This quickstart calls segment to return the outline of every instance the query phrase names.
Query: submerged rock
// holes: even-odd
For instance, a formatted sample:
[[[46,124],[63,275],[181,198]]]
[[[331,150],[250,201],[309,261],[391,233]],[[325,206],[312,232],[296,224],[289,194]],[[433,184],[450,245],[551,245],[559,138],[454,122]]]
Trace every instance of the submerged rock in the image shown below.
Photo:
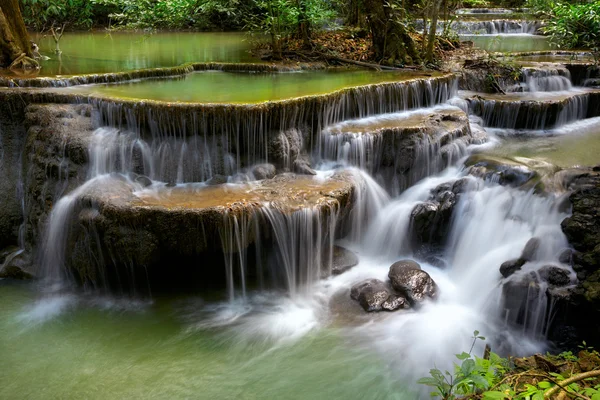
[[[403,260],[393,264],[390,268],[388,275],[392,286],[396,291],[407,298],[412,304],[421,302],[429,298],[434,300],[437,296],[437,286],[428,273],[420,269],[417,263],[412,262],[409,260]]]
[[[529,240],[526,244],[523,250],[520,258],[528,262],[534,260],[540,246],[540,239],[536,237],[534,237]]]

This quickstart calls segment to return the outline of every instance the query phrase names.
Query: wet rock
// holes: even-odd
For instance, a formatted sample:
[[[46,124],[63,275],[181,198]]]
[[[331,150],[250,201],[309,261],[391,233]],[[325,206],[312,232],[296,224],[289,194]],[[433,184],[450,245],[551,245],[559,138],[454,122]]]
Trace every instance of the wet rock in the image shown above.
[[[275,229],[283,229],[282,235],[304,237],[309,234],[307,226],[314,227],[310,234],[321,237],[323,242],[314,246],[324,246],[330,244],[331,212],[335,212],[340,225],[346,224],[353,205],[356,177],[348,172],[341,171],[324,180],[291,174],[279,175],[274,178],[248,184],[217,185],[213,186],[179,185],[173,188],[160,187],[156,190],[139,191],[126,180],[109,177],[99,179],[98,184],[88,188],[73,207],[74,223],[70,226],[66,258],[67,266],[81,284],[92,284],[97,287],[107,287],[102,281],[106,275],[113,286],[127,289],[134,279],[140,289],[177,287],[183,283],[192,284],[189,276],[212,274],[222,276],[224,258],[222,253],[244,251],[254,245],[258,238],[266,238],[260,243],[269,249],[279,244],[274,241]],[[249,257],[248,270],[255,270],[254,257]],[[307,218],[300,223],[295,217],[301,214]],[[311,209],[306,215],[297,211]],[[347,254],[345,262],[351,264]],[[349,268],[347,263],[339,268]],[[197,277],[207,283],[207,278]]]
[[[410,304],[404,297],[395,295],[390,295],[387,300],[383,302],[381,306],[383,310],[390,311],[394,311],[400,309],[406,309],[410,308]]]
[[[600,173],[588,167],[587,173],[577,176],[570,186],[572,192],[569,197],[572,207],[572,215],[561,222],[561,227],[574,251],[571,253],[572,257],[573,268],[577,273],[578,282],[568,298],[563,302],[563,306],[557,311],[554,326],[558,327],[562,325],[571,326],[577,330],[578,342],[585,340],[591,345],[596,347],[600,346],[600,325],[589,322],[600,320]],[[561,257],[561,262],[566,260],[568,256],[566,252]]]
[[[369,279],[355,284],[351,289],[351,298],[358,301],[365,311],[370,312],[383,310],[384,302],[388,308],[393,308],[395,295],[393,295],[389,287],[382,281],[375,279]],[[390,295],[394,297],[393,299],[390,299]]]
[[[332,275],[338,275],[343,273],[349,270],[358,264],[359,260],[355,253],[340,246],[335,245],[333,248],[331,272]]]
[[[5,260],[4,265],[0,267],[0,278],[9,278],[23,280],[28,280],[33,278],[32,270],[31,258],[28,253],[22,251],[18,251],[8,255]]]
[[[224,184],[228,182],[228,177],[223,175],[215,174],[217,175],[214,175],[204,183],[211,186],[214,185],[219,185]]]
[[[412,260],[408,259],[404,259],[406,260],[401,260],[396,262],[391,265],[390,269],[389,274],[395,273],[406,269],[412,269],[421,270],[421,266],[416,262]]]
[[[540,244],[540,239],[535,237],[528,241],[522,252],[521,257],[521,259],[526,261],[528,262],[534,260],[539,248]]]
[[[550,284],[556,286],[564,286],[570,284],[570,275],[569,271],[559,267],[551,265],[547,265],[539,269],[538,272],[541,278],[546,281]]]
[[[399,293],[404,296],[413,304],[421,302],[429,298],[434,300],[437,296],[437,286],[428,273],[420,269],[413,268],[410,263],[403,263],[400,264],[396,263],[391,266],[388,274],[393,288]]]
[[[563,264],[572,265],[573,263],[573,251],[570,249],[565,249],[560,253],[558,258],[559,262]]]
[[[541,178],[538,173],[534,171],[527,165],[518,161],[508,158],[496,157],[479,154],[474,154],[464,163],[468,168],[468,173],[473,176],[478,177],[487,181],[492,181],[502,185],[525,189],[529,190],[539,184]]]
[[[524,259],[520,258],[518,259],[510,260],[503,263],[500,267],[500,272],[504,278],[506,278],[510,276],[520,269],[526,262]]]
[[[140,184],[144,187],[147,187],[152,185],[152,180],[146,176],[144,175],[139,175],[137,176],[136,176],[134,181],[139,184]]]
[[[316,175],[316,170],[312,169],[309,162],[305,160],[299,159],[298,159],[293,162],[293,171],[298,174],[305,175]]]
[[[269,160],[273,160],[273,161],[277,168],[286,171],[291,171],[293,168],[295,160],[301,157],[304,150],[304,142],[302,134],[298,129],[289,129],[276,135],[269,143]]]
[[[276,173],[276,169],[274,165],[265,163],[266,164],[261,164],[257,165],[252,168],[251,173],[254,177],[257,180],[270,179],[274,177]]]

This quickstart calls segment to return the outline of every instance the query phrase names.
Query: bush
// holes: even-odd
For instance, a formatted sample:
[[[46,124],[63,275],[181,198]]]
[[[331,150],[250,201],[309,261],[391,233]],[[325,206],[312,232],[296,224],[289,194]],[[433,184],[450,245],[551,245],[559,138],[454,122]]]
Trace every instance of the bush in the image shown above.
[[[579,4],[570,4],[558,2],[554,4],[551,10],[552,17],[548,20],[544,30],[559,47],[577,49],[590,49],[597,52],[600,48],[600,2],[585,3]]]

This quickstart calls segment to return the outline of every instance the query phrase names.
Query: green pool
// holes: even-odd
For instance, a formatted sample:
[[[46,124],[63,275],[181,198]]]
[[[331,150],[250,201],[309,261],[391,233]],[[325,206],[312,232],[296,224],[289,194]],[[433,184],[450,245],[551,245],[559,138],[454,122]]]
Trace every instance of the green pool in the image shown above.
[[[179,78],[163,79],[150,79],[118,84],[81,86],[66,89],[78,93],[93,94],[128,99],[147,99],[167,101],[218,103],[255,103],[293,98],[303,96],[329,93],[343,88],[394,81],[400,81],[423,76],[416,73],[390,71],[386,72],[347,70],[345,71],[313,71],[274,73],[257,73],[210,71],[196,72]]]
[[[550,42],[548,37],[535,35],[519,34],[508,34],[504,35],[460,35],[461,40],[466,41],[466,40],[474,42],[474,45],[485,50],[495,52],[516,52],[539,51],[555,49]]]
[[[39,45],[41,54],[50,57],[50,60],[42,61],[39,76],[70,75],[117,72],[145,68],[168,67],[176,66],[188,62],[207,62],[211,61],[228,62],[253,62],[260,61],[250,55],[249,50],[251,46],[245,33],[215,33],[181,32],[142,33],[120,32],[113,33],[99,31],[80,33],[65,33],[60,42],[61,56],[54,55],[55,43],[51,36],[47,35],[32,34],[32,39]]]
[[[388,368],[375,354],[367,352],[347,337],[341,328],[323,326],[297,340],[275,340],[242,327],[202,327],[197,324],[205,320],[200,312],[208,306],[198,297],[157,299],[152,303],[69,295],[56,295],[42,299],[34,285],[0,279],[0,398],[7,399],[218,399],[414,399],[416,394],[407,392],[393,370]],[[303,331],[302,309],[292,311],[294,331]],[[255,328],[272,327],[273,323],[262,323]],[[272,321],[282,322],[285,317],[280,315]]]

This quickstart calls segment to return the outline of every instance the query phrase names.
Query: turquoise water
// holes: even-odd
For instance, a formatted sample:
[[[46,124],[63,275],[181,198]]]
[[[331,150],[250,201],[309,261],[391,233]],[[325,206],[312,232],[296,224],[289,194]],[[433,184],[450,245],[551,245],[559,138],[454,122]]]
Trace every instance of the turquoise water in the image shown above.
[[[238,310],[225,308],[219,311],[218,303],[208,303],[199,297],[159,298],[152,302],[65,294],[42,297],[33,285],[0,279],[0,399],[156,399],[182,398],[205,399],[412,399],[416,395],[407,393],[400,380],[375,354],[364,349],[347,334],[351,327],[339,327],[325,318],[316,328],[304,318],[307,310],[278,298],[273,299],[277,307],[261,305],[255,312],[242,304]],[[249,312],[232,323],[233,316]]]

